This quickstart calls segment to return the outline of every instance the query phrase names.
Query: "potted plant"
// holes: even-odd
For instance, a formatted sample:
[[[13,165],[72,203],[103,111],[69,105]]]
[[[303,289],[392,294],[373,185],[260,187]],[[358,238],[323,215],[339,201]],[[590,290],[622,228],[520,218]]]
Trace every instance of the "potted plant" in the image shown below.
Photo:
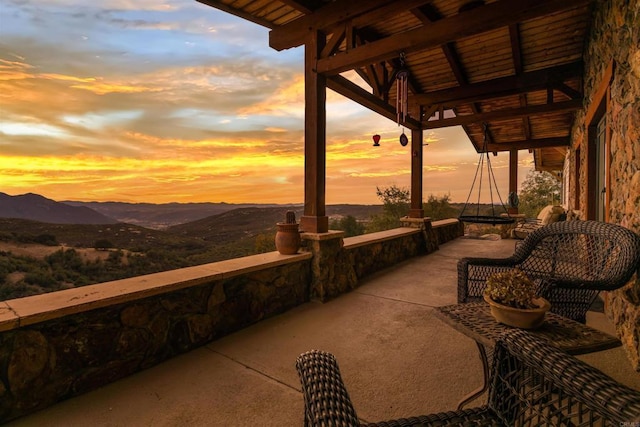
[[[492,315],[499,322],[511,326],[527,329],[533,329],[538,327],[543,323],[545,314],[550,308],[550,304],[546,299],[536,296],[534,283],[520,270],[515,269],[494,274],[487,279],[487,285],[484,295],[484,299],[490,306]]]
[[[301,244],[301,239],[299,229],[299,223],[296,223],[295,212],[291,211],[287,211],[285,215],[285,222],[281,222],[277,223],[277,230],[275,240],[276,249],[282,254],[287,255],[291,255],[297,253]]]

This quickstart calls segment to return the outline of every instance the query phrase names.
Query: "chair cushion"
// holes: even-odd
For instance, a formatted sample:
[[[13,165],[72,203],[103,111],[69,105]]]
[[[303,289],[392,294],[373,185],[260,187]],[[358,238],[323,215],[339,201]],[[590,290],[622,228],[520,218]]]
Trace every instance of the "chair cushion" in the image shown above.
[[[559,221],[561,217],[565,212],[563,206],[558,206],[548,205],[540,211],[537,218],[541,221],[542,225],[547,225],[551,223]]]

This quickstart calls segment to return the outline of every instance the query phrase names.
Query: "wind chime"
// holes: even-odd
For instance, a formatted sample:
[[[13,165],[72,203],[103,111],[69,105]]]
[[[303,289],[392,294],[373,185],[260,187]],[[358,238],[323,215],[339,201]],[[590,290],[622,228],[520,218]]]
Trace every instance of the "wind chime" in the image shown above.
[[[399,127],[401,122],[404,122],[408,114],[408,84],[409,72],[405,65],[405,55],[404,52],[400,54],[400,69],[396,76],[396,87],[397,91],[396,96],[396,101],[397,123]],[[401,145],[405,147],[408,143],[408,139],[404,132],[404,128],[399,140]]]
[[[396,75],[396,101],[397,123],[399,127],[403,121],[405,121],[408,114],[408,88],[409,72],[405,65],[405,55],[403,51],[400,55],[400,68]],[[402,146],[406,146],[409,142],[407,137],[404,132],[404,127],[399,139],[399,141]],[[377,134],[373,135],[374,146],[380,146],[379,142],[380,140],[380,135]]]

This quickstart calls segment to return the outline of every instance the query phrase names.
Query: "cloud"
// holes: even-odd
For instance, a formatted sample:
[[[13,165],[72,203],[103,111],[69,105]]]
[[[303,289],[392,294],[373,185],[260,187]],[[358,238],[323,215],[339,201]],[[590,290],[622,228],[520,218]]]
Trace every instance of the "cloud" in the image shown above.
[[[146,201],[212,201],[286,203],[304,200],[304,97],[303,48],[277,52],[268,47],[268,30],[191,0],[106,0],[98,3],[75,0],[11,0],[0,3],[0,13],[4,18],[0,29],[0,164],[3,191],[11,193],[37,192],[55,199]],[[375,186],[410,185],[411,147],[401,147],[397,140],[404,128],[327,89],[327,203],[376,203]],[[479,157],[460,128],[425,132],[424,194],[449,190],[456,200],[465,198]],[[499,182],[508,182],[504,152],[495,162]],[[530,155],[521,154],[520,170],[530,168]],[[381,147],[372,147],[372,134],[381,134]],[[355,72],[344,75],[366,88]]]

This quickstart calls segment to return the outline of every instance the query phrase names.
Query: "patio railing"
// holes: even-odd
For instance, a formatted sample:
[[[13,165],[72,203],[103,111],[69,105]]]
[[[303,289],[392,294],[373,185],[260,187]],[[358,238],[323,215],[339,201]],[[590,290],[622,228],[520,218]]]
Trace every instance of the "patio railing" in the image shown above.
[[[440,244],[460,236],[462,228],[456,219],[438,222],[420,221],[418,228],[402,228],[345,239],[340,232],[304,236],[305,248],[301,253],[286,256],[273,252],[50,293],[0,302],[0,417],[0,423],[37,411],[60,401],[89,391],[142,370],[271,316],[278,314],[313,299],[324,301],[357,287],[362,278],[409,258],[435,251]]]

